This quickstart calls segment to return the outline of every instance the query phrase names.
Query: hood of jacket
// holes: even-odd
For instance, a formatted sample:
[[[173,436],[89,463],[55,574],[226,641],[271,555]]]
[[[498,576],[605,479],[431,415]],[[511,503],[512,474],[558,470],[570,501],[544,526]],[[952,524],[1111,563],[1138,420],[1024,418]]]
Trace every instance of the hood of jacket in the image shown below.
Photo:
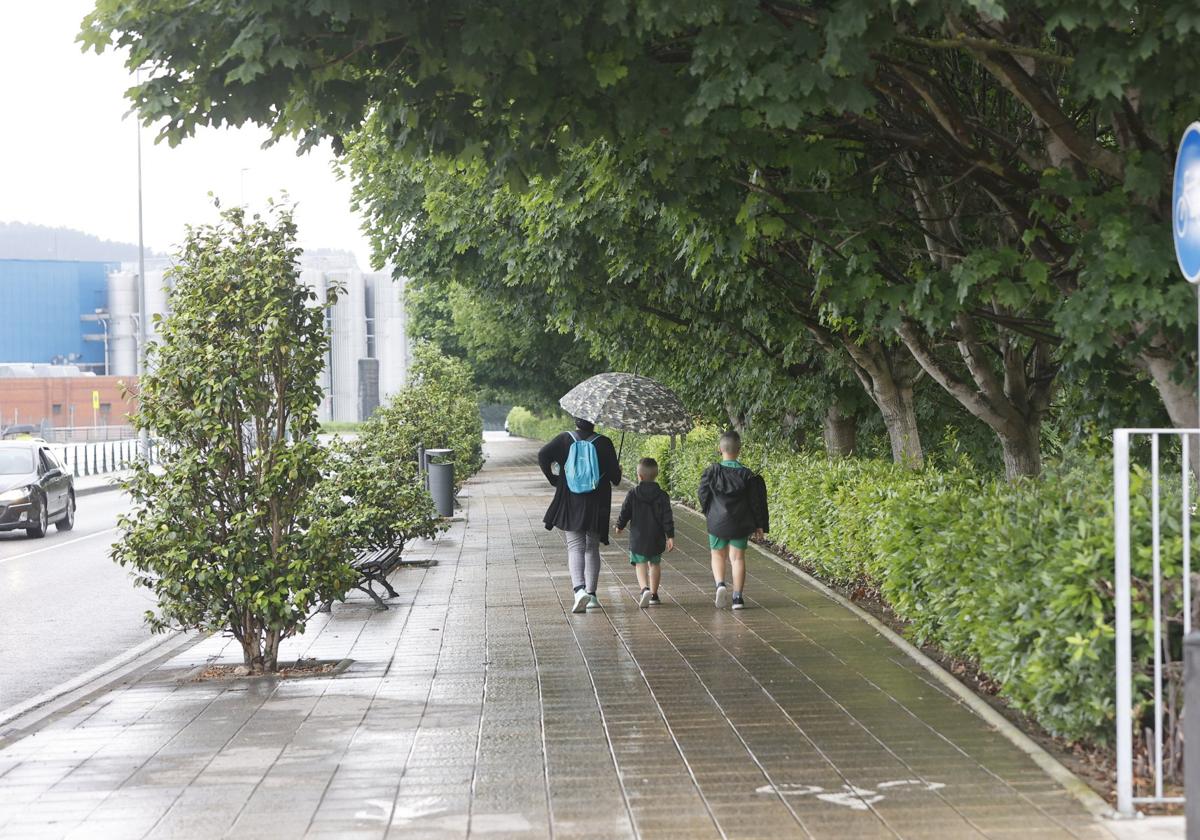
[[[645,481],[640,483],[632,490],[635,496],[640,502],[651,503],[662,491],[657,482],[652,482]]]
[[[720,466],[713,471],[712,486],[714,491],[722,495],[742,494],[753,474],[751,470],[745,467],[730,467]]]

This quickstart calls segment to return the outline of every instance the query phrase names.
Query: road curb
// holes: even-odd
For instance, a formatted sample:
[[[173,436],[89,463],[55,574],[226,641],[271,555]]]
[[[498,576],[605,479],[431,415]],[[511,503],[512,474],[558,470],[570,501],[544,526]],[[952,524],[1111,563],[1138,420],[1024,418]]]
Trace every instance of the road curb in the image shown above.
[[[789,571],[829,598],[853,613],[925,670],[944,687],[1007,740],[1031,758],[1038,767],[1066,790],[1094,817],[1108,821],[1114,817],[1114,810],[1102,797],[1051,754],[933,660],[881,621],[810,574],[754,542],[750,543],[756,551]],[[699,518],[704,515],[676,502],[675,507]]]
[[[119,685],[136,680],[183,650],[207,637],[202,634],[190,634],[175,630],[164,637],[156,636],[76,677],[17,705],[0,711],[0,750],[34,733],[53,720],[95,699]]]

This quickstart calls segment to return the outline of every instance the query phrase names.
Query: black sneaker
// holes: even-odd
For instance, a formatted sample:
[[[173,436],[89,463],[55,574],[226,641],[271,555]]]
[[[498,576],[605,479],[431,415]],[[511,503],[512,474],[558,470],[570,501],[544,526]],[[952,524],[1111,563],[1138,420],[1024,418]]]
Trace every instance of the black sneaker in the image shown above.
[[[745,608],[742,593],[734,593],[732,596],[732,610],[740,610]]]
[[[651,606],[656,606],[661,604],[660,598],[657,593],[652,593],[649,598],[648,605]]]

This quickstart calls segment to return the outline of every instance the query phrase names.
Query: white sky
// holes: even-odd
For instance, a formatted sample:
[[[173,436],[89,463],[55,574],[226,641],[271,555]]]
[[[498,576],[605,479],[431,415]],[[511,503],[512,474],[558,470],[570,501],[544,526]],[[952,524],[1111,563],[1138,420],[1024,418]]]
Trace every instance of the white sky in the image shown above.
[[[90,0],[0,0],[0,221],[71,227],[110,240],[137,242],[136,123],[122,94],[133,83],[119,53],[83,54],[75,40],[81,19],[94,6]],[[360,231],[360,219],[349,210],[350,183],[337,180],[330,167],[332,154],[325,148],[297,158],[292,140],[266,150],[259,148],[267,132],[251,125],[240,130],[206,130],[175,148],[153,142],[153,129],[143,129],[144,229],[147,248],[171,252],[182,238],[185,224],[211,221],[216,216],[207,194],[213,191],[226,206],[244,201],[254,210],[285,189],[296,205],[300,244],[312,248],[339,248],[354,252],[362,269],[369,268],[369,245]]]

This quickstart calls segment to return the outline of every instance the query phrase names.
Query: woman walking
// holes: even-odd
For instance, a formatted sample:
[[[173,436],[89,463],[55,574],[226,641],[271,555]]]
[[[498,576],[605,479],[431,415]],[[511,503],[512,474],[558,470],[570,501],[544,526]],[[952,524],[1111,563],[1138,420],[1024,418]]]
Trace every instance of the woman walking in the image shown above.
[[[595,432],[594,424],[582,418],[576,418],[576,431],[563,432],[544,446],[538,453],[539,465],[550,484],[555,487],[555,495],[544,517],[546,529],[559,528],[566,533],[568,561],[574,592],[573,612],[580,613],[600,607],[596,594],[600,565],[599,543],[608,544],[612,488],[621,482],[621,470],[615,449],[610,439]],[[559,466],[558,475],[552,469],[554,464]]]

